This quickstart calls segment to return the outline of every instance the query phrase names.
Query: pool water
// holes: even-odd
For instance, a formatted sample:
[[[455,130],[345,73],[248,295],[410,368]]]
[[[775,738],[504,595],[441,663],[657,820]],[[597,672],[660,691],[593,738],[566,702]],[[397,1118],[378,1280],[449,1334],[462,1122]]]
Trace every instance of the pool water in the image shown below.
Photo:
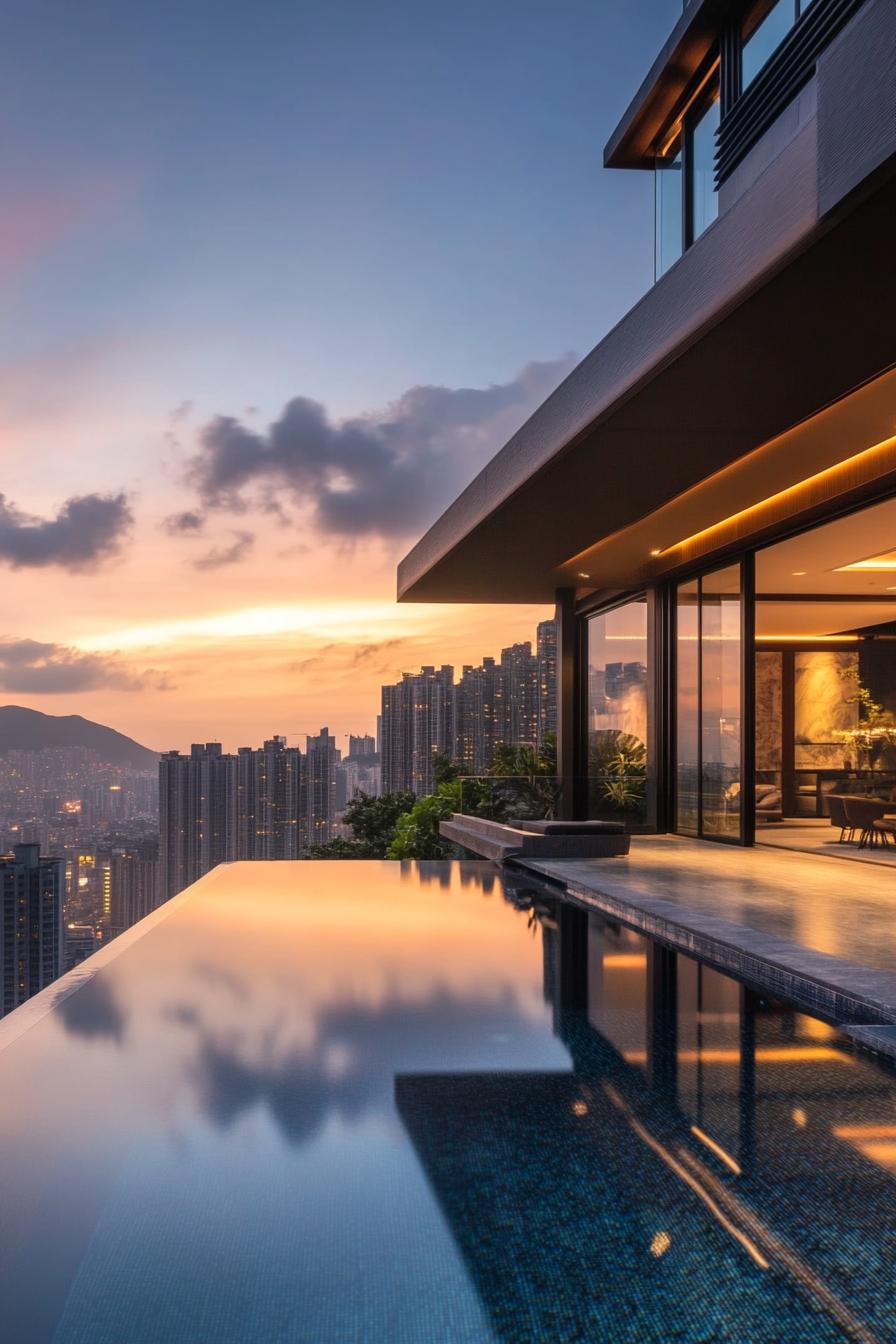
[[[835,1029],[517,878],[507,887],[488,864],[320,863],[239,864],[220,868],[102,954],[79,989],[61,981],[49,1010],[15,1035],[15,1013],[0,1028],[0,1338],[7,1344],[249,1344],[274,1341],[331,1344],[616,1341],[896,1341],[896,1075],[854,1050]]]

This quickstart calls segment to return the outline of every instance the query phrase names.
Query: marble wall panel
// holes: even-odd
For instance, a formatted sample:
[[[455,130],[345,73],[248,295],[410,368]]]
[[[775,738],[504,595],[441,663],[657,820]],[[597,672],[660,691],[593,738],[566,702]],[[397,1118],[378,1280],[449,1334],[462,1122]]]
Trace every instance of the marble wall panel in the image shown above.
[[[756,739],[755,752],[757,773],[762,775],[772,773],[780,775],[782,750],[782,656],[780,652],[759,650],[756,654],[755,673],[756,718]]]
[[[858,654],[853,650],[826,650],[795,653],[794,723],[796,768],[843,768],[850,755],[847,746],[834,740],[835,731],[854,728],[858,721],[858,705],[850,702],[855,697],[856,683],[849,675],[858,673]]]

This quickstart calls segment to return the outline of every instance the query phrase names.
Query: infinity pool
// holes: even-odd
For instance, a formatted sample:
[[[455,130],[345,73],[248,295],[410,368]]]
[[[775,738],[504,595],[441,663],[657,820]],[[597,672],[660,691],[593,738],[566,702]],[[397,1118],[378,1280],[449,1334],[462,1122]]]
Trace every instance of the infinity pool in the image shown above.
[[[0,1336],[5,1344],[271,1344],[429,1344],[654,1341],[896,1341],[896,1076],[853,1051],[836,1030],[519,880],[507,890],[488,864],[321,863],[240,864],[220,868],[86,965],[82,984],[68,979],[0,1024]]]

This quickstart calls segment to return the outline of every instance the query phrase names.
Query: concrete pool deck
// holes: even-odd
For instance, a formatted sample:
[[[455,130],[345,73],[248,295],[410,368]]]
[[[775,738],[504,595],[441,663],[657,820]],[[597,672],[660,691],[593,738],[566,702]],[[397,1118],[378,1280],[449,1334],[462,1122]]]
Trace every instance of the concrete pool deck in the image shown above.
[[[634,838],[629,857],[591,860],[525,860],[518,866],[564,888],[567,896],[772,993],[845,1024],[858,1042],[896,1058],[896,874],[881,865],[842,862],[822,856],[767,848],[743,849],[667,835]]]

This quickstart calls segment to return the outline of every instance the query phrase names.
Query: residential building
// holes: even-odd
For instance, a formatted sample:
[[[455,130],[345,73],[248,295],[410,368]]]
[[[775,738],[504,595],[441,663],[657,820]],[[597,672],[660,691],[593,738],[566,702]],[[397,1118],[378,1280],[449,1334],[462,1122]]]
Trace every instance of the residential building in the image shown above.
[[[492,658],[484,658],[480,667],[465,666],[455,692],[455,734],[454,761],[473,775],[484,774],[491,768],[496,749],[509,740],[509,724],[505,706],[507,689],[503,667]]]
[[[503,745],[539,747],[556,728],[556,637],[554,621],[545,621],[538,628],[538,652],[533,654],[531,642],[522,642],[502,649],[499,662],[487,656],[479,666],[465,665],[456,685],[451,667],[424,667],[418,675],[405,674],[400,683],[382,689],[381,733],[384,789],[409,789],[419,794],[432,790],[432,756],[443,753],[471,774],[485,774],[492,768],[496,751]]]
[[[129,928],[157,908],[159,901],[159,865],[156,859],[142,856],[138,851],[113,855],[111,866],[111,899],[108,929],[109,937],[113,937]]]
[[[233,809],[236,854],[247,858],[255,856],[257,827],[256,814],[258,807],[257,791],[258,785],[258,772],[256,762],[256,753],[251,747],[239,747],[233,769],[231,805]]]
[[[64,862],[60,858],[42,857],[37,844],[18,844],[12,855],[0,858],[0,984],[0,1015],[6,1014],[52,983],[62,973],[64,947],[63,910],[65,887]]]
[[[169,899],[219,863],[234,857],[234,792],[230,785],[233,774],[234,758],[223,754],[220,742],[193,744],[189,756],[173,750],[162,754],[159,769],[160,846],[159,853],[159,894],[162,901]]]
[[[557,628],[555,620],[547,620],[539,623],[537,629],[537,744],[540,750],[544,749],[549,740],[553,741],[556,736],[557,653]]]
[[[79,965],[96,951],[100,945],[100,940],[94,925],[65,924],[63,938],[63,972],[66,973]]]
[[[501,655],[501,667],[503,682],[504,727],[502,736],[504,741],[514,745],[535,747],[537,742],[539,698],[537,657],[533,656],[531,643],[527,641],[503,649]]]
[[[294,859],[302,853],[304,833],[309,832],[307,808],[322,808],[327,792],[316,775],[307,791],[304,784],[306,761],[297,747],[289,747],[284,736],[274,736],[259,749],[242,747],[234,754],[223,754],[220,743],[193,744],[189,756],[175,751],[163,753],[159,769],[160,803],[158,901],[167,900],[220,863],[244,859]],[[324,769],[317,747],[310,750],[314,758],[313,770]]]
[[[454,746],[454,684],[453,667],[444,664],[440,669],[425,665],[418,674],[405,673],[398,684],[382,688],[382,751],[383,789],[387,792],[407,790],[423,795],[431,792],[433,787],[433,757],[439,753],[452,757]]]
[[[236,857],[271,858],[282,859],[298,857],[301,849],[300,832],[300,796],[302,784],[302,755],[299,749],[287,747],[286,737],[277,736],[264,743],[262,749],[253,753],[255,768],[254,798],[255,834],[253,853],[237,854]]]
[[[435,524],[399,567],[402,601],[555,602],[558,770],[570,782],[562,803],[570,815],[622,816],[633,826],[737,843],[825,844],[836,795],[877,795],[883,808],[896,781],[896,355],[893,225],[896,212],[896,9],[891,0],[786,0],[740,5],[690,0],[606,146],[606,166],[654,176],[656,201],[656,282]]]
[[[351,758],[355,758],[373,755],[377,752],[376,738],[368,734],[362,735],[355,735],[349,734],[349,750],[348,754]]]
[[[325,843],[334,837],[336,821],[336,769],[339,754],[336,747],[336,740],[324,726],[317,736],[307,736],[301,809],[303,841],[303,847]]]

